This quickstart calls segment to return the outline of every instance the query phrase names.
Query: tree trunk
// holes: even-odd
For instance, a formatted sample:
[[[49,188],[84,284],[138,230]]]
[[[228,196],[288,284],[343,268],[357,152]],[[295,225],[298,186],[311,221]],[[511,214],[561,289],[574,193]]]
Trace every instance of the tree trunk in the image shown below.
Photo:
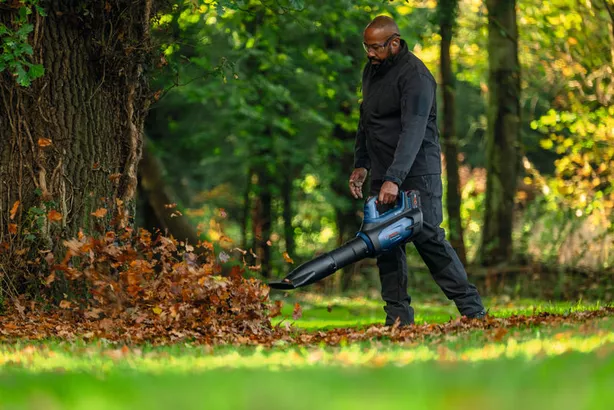
[[[295,253],[294,230],[292,223],[292,218],[293,214],[292,207],[292,193],[293,173],[286,167],[287,172],[282,176],[283,180],[282,185],[283,209],[284,233],[286,248],[286,252],[291,256]]]
[[[247,249],[248,238],[247,231],[248,227],[249,217],[251,206],[250,195],[252,188],[252,184],[253,170],[250,168],[248,169],[246,185],[243,197],[243,211],[241,217],[241,228],[242,240],[241,244],[243,249]]]
[[[490,266],[510,259],[512,252],[512,232],[514,200],[520,163],[520,70],[518,58],[518,37],[516,17],[516,1],[487,0],[489,19],[488,29],[489,33],[488,45],[489,59],[489,106],[487,144],[487,179],[484,220],[480,253],[480,260],[483,265]]]
[[[252,224],[253,236],[253,249],[261,266],[261,273],[264,278],[270,278],[271,274],[271,250],[268,242],[271,235],[272,213],[272,208],[271,179],[265,166],[257,171],[258,181],[255,187],[256,198],[253,202]]]
[[[466,264],[466,252],[464,243],[461,210],[460,180],[458,162],[458,141],[455,126],[455,83],[450,54],[450,49],[458,4],[458,0],[443,0],[439,3],[441,43],[440,54],[443,106],[443,120],[442,135],[446,165],[447,187],[446,203],[448,214],[449,234],[450,242],[463,264]]]
[[[194,227],[185,216],[182,215],[176,206],[170,206],[176,203],[174,199],[176,196],[171,187],[166,184],[164,178],[164,168],[159,159],[150,152],[145,144],[139,170],[142,190],[147,195],[147,201],[153,211],[158,222],[158,226],[146,226],[145,229],[159,228],[165,235],[169,234],[179,241],[185,241],[195,247],[199,240],[198,235]]]
[[[340,198],[347,199],[342,201],[336,201],[335,211],[336,223],[338,232],[337,239],[337,246],[340,246],[352,237],[356,233],[360,226],[361,221],[357,214],[357,210],[350,195],[348,183],[349,177],[353,169],[353,146],[355,133],[344,130],[341,126],[337,125],[334,130],[333,138],[338,141],[342,142],[345,149],[343,153],[335,152],[330,159],[330,163],[333,168],[334,175],[331,186],[334,193]],[[343,291],[347,291],[350,287],[352,276],[357,272],[358,264],[354,264],[342,269],[336,274],[337,278],[337,290]],[[363,195],[368,195],[368,180],[363,189]],[[336,168],[333,164],[337,164]]]
[[[138,163],[141,155],[142,129],[150,98],[143,70],[149,51],[149,26],[153,1],[75,2],[52,0],[44,3],[48,17],[30,16],[34,29],[29,41],[33,48],[32,62],[42,63],[46,71],[44,76],[34,81],[30,87],[20,87],[7,71],[0,73],[0,207],[0,241],[21,242],[25,236],[32,256],[40,249],[55,249],[63,239],[75,235],[81,229],[89,234],[96,226],[105,231],[113,218],[119,215],[123,224],[131,224],[134,214]],[[0,12],[0,22],[10,27],[16,12],[2,8]],[[33,225],[29,219],[33,212],[46,216]],[[13,219],[8,211],[19,200]],[[87,7],[88,14],[81,9]]]

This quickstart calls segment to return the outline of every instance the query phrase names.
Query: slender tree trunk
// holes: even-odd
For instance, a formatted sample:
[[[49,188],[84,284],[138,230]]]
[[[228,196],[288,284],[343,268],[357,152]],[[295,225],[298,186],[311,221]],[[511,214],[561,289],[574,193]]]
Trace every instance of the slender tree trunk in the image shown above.
[[[337,196],[347,200],[337,201],[335,208],[335,216],[338,233],[337,238],[337,246],[341,245],[351,238],[356,233],[360,226],[361,221],[357,214],[357,209],[350,195],[348,184],[349,176],[353,169],[353,146],[355,133],[349,132],[337,125],[334,130],[334,139],[343,143],[344,149],[343,153],[336,152],[333,158],[330,159],[330,164],[337,164],[333,171],[335,175],[331,187]],[[343,269],[335,275],[338,275],[337,286],[338,290],[345,291],[349,289],[352,277],[356,272],[357,265],[353,264]],[[363,194],[369,194],[366,190],[368,188],[365,183]]]
[[[0,242],[25,243],[33,256],[41,249],[56,249],[65,238],[75,235],[80,229],[89,234],[95,226],[104,231],[112,218],[119,217],[123,224],[131,224],[134,214],[138,164],[141,154],[143,123],[150,99],[143,70],[148,58],[150,16],[154,12],[151,1],[130,2],[126,1],[83,3],[52,0],[43,3],[48,17],[30,16],[34,29],[29,41],[33,49],[32,62],[42,63],[46,71],[43,77],[34,81],[30,87],[19,87],[8,71],[0,73],[0,216]],[[15,11],[1,8],[0,22],[11,28]],[[32,211],[43,215],[38,224],[31,225]],[[8,211],[19,201],[14,216]],[[44,270],[37,266],[37,274],[44,274]],[[31,239],[21,242],[25,236]]]
[[[460,178],[458,164],[458,140],[455,127],[455,77],[453,73],[450,53],[450,49],[458,4],[458,0],[442,0],[439,4],[441,41],[440,56],[443,105],[443,123],[442,136],[446,163],[447,189],[446,203],[448,214],[450,242],[463,263],[466,264],[466,252],[464,243],[461,210]]]
[[[243,210],[241,218],[242,249],[247,249],[248,237],[247,231],[248,227],[249,217],[251,207],[250,194],[252,189],[252,185],[253,169],[248,169],[246,185],[243,197]]]
[[[258,182],[255,188],[256,196],[254,202],[252,217],[253,243],[253,249],[261,265],[261,273],[264,278],[269,278],[271,275],[271,248],[268,242],[271,236],[272,214],[272,198],[271,189],[272,179],[268,174],[265,166],[257,170]]]
[[[195,228],[176,206],[170,206],[175,203],[176,196],[171,187],[165,183],[164,176],[164,168],[161,162],[147,149],[147,145],[145,145],[139,171],[140,171],[141,188],[147,197],[147,201],[156,218],[158,226],[147,226],[146,229],[159,228],[163,233],[167,232],[179,241],[185,241],[194,246],[198,243],[199,238]]]
[[[514,199],[519,171],[520,157],[520,71],[518,56],[518,35],[516,17],[516,0],[507,1],[487,0],[489,19],[488,27],[489,31],[488,49],[489,55],[489,106],[487,144],[487,179],[485,212],[480,255],[481,263],[486,266],[497,264],[509,260],[512,254],[512,232]]]
[[[292,187],[293,179],[293,173],[286,167],[287,172],[282,176],[283,180],[282,185],[283,209],[284,233],[286,248],[286,252],[291,256],[295,253],[294,228],[292,224],[292,218],[293,214],[292,207],[293,202],[292,197],[293,191]]]

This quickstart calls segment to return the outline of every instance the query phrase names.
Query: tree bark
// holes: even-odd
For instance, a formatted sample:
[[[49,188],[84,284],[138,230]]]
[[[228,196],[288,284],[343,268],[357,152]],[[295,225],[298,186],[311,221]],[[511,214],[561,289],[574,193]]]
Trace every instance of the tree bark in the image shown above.
[[[458,161],[458,140],[455,127],[455,78],[452,68],[450,49],[458,4],[458,0],[442,0],[439,4],[441,41],[440,48],[440,57],[443,106],[443,120],[442,135],[446,165],[447,187],[446,203],[448,214],[449,234],[450,242],[463,264],[466,264],[466,252],[464,242],[461,214],[461,200],[460,181]]]
[[[20,87],[7,71],[0,74],[0,241],[21,241],[27,233],[37,238],[28,242],[28,249],[35,255],[39,249],[56,249],[63,238],[75,236],[79,230],[89,233],[96,227],[105,230],[117,215],[123,225],[131,225],[134,215],[138,163],[141,156],[143,122],[151,99],[143,71],[149,60],[149,23],[154,12],[151,0],[138,1],[86,2],[87,14],[83,12],[81,3],[51,0],[44,3],[48,17],[31,16],[34,29],[29,41],[33,48],[32,62],[42,63],[46,71],[43,77],[34,81],[30,87]],[[31,225],[29,218],[33,211],[47,216],[53,210],[53,218],[42,218],[40,225]],[[0,9],[0,21],[11,28],[14,12]],[[19,204],[13,220],[8,213],[17,200]],[[105,217],[91,215],[102,208],[107,210]]]
[[[488,43],[489,61],[489,106],[487,144],[487,178],[484,221],[480,251],[480,261],[485,266],[490,266],[509,260],[512,254],[512,232],[514,199],[519,172],[520,160],[520,71],[518,56],[518,35],[516,17],[516,0],[507,1],[487,0],[489,19],[488,29],[489,33]]]

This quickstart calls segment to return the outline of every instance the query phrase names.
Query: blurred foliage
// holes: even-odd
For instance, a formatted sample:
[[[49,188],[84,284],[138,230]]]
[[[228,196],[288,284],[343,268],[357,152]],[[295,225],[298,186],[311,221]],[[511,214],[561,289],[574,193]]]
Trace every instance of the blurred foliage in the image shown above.
[[[336,245],[335,209],[361,209],[361,203],[330,189],[333,181],[345,180],[351,170],[340,170],[335,162],[351,154],[353,143],[335,138],[336,127],[353,134],[357,126],[361,76],[365,56],[361,46],[363,28],[376,15],[385,13],[394,16],[410,48],[438,78],[439,39],[434,0],[305,2],[289,2],[281,9],[253,0],[206,5],[192,1],[163,17],[152,32],[163,42],[160,66],[167,68],[154,79],[160,98],[151,108],[146,131],[168,171],[168,181],[178,188],[179,199],[208,238],[214,240],[226,235],[233,241],[223,246],[228,250],[238,245],[243,235],[241,221],[246,193],[251,198],[258,196],[259,181],[252,180],[252,169],[263,166],[271,176],[269,189],[273,192],[274,215],[271,240],[276,271],[285,271],[281,187],[285,177],[293,180],[293,225],[297,255],[290,255],[296,264]],[[612,99],[613,39],[611,5],[604,0],[551,0],[539,3],[524,0],[518,1],[519,48],[522,67],[522,134],[526,174],[518,196],[517,251],[558,263],[570,236],[594,228],[611,229],[614,135]],[[488,61],[486,53],[487,13],[481,0],[461,0],[457,26],[451,50],[457,81],[457,128],[463,159],[462,214],[470,260],[479,241],[483,195],[484,136],[486,115]],[[612,255],[606,255],[597,263],[602,269],[611,266]],[[603,232],[589,236],[595,240],[606,240]]]

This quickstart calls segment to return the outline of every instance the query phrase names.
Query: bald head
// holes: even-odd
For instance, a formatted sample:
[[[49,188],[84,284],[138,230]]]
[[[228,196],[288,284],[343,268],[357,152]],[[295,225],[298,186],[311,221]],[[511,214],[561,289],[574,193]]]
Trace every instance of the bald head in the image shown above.
[[[389,36],[396,33],[399,33],[399,28],[395,21],[390,16],[381,15],[376,17],[369,23],[365,29],[365,32],[370,31],[375,31],[379,32],[383,35]]]

